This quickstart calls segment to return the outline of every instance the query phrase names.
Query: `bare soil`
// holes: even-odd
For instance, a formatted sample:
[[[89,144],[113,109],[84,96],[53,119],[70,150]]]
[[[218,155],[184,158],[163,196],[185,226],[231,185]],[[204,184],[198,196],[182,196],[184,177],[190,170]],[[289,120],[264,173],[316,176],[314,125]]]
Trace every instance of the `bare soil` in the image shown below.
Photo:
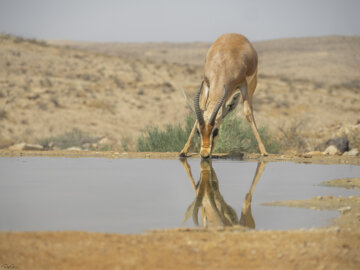
[[[135,235],[130,235],[75,232],[0,232],[0,262],[2,268],[12,267],[18,269],[157,269],[311,269],[360,269],[360,259],[358,252],[360,245],[360,197],[337,198],[330,196],[324,196],[302,201],[274,202],[274,204],[319,209],[337,209],[342,213],[330,227],[317,229],[282,231],[253,231],[240,226],[209,229],[179,229],[151,231]],[[97,157],[110,158],[175,158],[178,153],[139,153],[67,151],[15,151],[1,150],[0,156],[6,157],[33,156]],[[356,157],[332,156],[317,156],[305,158],[300,156],[269,155],[265,160],[272,161],[285,161],[334,164],[342,163],[360,165],[360,159]],[[260,160],[259,155],[252,154],[241,156],[246,160]],[[227,155],[219,155],[218,158],[241,158]]]
[[[101,43],[60,41],[42,42],[5,35],[0,35],[0,149],[19,142],[38,143],[43,139],[63,134],[76,128],[99,138],[107,138],[111,149],[122,151],[135,151],[137,138],[147,126],[158,126],[162,128],[169,124],[177,124],[184,125],[184,119],[190,112],[185,103],[181,90],[184,89],[191,100],[202,79],[205,54],[211,43],[130,43]],[[360,94],[360,56],[360,37],[331,36],[327,37],[277,40],[254,43],[259,55],[259,76],[258,85],[254,98],[254,113],[258,126],[267,126],[272,134],[284,142],[288,151],[299,152],[311,151],[320,143],[338,136],[344,136],[350,139],[351,148],[359,148],[360,140]],[[239,117],[243,117],[243,108],[239,105],[237,113]]]

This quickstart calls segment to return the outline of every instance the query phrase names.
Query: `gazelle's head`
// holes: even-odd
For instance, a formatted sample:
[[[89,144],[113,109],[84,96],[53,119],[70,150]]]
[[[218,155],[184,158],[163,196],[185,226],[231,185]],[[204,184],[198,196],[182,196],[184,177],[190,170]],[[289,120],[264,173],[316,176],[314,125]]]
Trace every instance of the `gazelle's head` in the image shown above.
[[[212,111],[209,120],[205,122],[204,116],[204,112],[200,108],[200,96],[203,85],[202,81],[201,85],[194,98],[194,106],[196,115],[198,122],[197,131],[200,136],[201,140],[201,145],[200,156],[204,159],[211,157],[212,152],[215,146],[215,144],[219,134],[219,130],[221,121],[216,121],[216,117],[225,99],[226,90],[224,86],[224,92],[222,96]]]

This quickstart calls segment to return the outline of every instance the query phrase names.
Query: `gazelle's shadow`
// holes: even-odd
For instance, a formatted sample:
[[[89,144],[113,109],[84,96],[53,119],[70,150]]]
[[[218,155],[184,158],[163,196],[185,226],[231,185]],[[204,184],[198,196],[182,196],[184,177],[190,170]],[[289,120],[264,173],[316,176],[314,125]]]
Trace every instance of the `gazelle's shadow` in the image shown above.
[[[195,225],[199,226],[199,220],[198,218],[200,210],[201,224],[204,227],[208,227],[227,226],[240,225],[251,228],[255,228],[255,222],[251,210],[251,205],[252,197],[255,187],[261,176],[266,166],[266,162],[258,162],[254,177],[248,193],[246,194],[242,209],[240,219],[234,209],[226,203],[220,192],[218,179],[212,164],[211,160],[201,160],[200,167],[201,171],[199,180],[196,184],[192,175],[190,166],[186,159],[181,159],[181,162],[187,173],[195,193],[195,198],[192,204],[188,208],[185,214],[184,222],[192,216],[193,221]]]

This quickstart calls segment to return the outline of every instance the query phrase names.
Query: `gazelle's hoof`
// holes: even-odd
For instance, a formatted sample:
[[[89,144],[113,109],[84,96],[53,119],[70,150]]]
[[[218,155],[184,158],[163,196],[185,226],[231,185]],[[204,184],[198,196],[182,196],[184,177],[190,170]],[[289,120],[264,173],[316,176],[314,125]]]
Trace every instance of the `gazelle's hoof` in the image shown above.
[[[187,156],[184,152],[181,152],[179,155],[179,157],[184,158],[188,157]]]
[[[268,156],[270,155],[266,152],[262,153],[261,152],[261,156],[265,156],[263,157]]]

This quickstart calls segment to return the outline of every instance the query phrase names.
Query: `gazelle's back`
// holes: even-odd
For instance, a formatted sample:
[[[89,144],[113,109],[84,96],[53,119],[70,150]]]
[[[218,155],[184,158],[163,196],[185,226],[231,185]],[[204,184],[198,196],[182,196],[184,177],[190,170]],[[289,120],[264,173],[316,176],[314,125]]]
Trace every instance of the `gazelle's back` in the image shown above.
[[[228,84],[239,83],[249,76],[253,75],[257,69],[257,53],[247,38],[240,34],[224,34],[217,39],[208,51],[205,62],[205,80],[211,85],[215,83],[215,81],[221,81],[221,84]]]

